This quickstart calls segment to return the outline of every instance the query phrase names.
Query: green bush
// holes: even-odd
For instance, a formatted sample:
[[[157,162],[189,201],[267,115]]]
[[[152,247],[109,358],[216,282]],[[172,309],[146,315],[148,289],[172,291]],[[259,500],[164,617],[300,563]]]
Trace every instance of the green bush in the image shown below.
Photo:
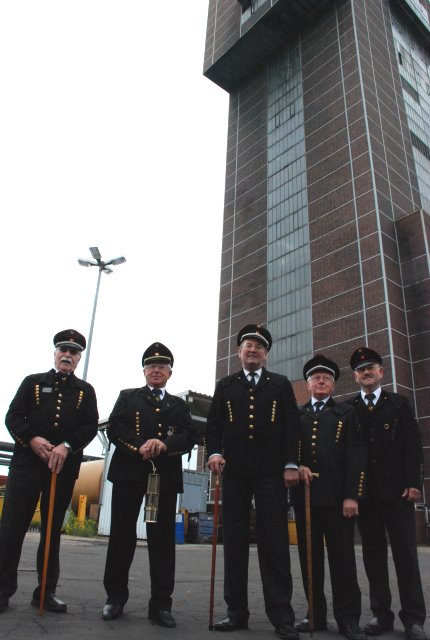
[[[83,525],[80,522],[77,518],[75,514],[71,511],[67,522],[63,529],[63,533],[69,535],[73,535],[85,537],[92,537],[97,535],[97,523],[95,520],[86,518]]]

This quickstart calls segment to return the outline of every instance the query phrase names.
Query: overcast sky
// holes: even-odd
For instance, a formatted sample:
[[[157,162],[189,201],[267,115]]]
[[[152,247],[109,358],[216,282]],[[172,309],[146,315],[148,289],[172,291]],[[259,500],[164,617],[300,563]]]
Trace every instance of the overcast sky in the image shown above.
[[[1,272],[0,281],[2,354],[0,408],[3,417],[24,375],[48,370],[53,365],[53,335],[60,330],[73,327],[88,336],[98,273],[98,269],[78,266],[78,258],[90,258],[89,246],[98,246],[105,260],[124,254],[126,262],[102,277],[88,375],[98,397],[100,416],[107,418],[121,388],[142,386],[141,353],[156,339],[170,347],[176,359],[168,389],[174,394],[188,389],[211,395],[214,387],[228,101],[228,94],[202,76],[208,0],[148,2],[141,0],[4,0],[0,5],[0,152]],[[11,439],[1,419],[0,440]],[[96,443],[87,452],[99,455],[101,447]],[[82,376],[84,357],[76,373]]]

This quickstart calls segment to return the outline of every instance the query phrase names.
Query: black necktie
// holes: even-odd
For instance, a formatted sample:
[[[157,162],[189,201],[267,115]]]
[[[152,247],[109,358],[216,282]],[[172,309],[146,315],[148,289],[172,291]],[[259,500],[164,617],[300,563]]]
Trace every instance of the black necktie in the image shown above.
[[[251,387],[254,387],[256,382],[255,380],[256,374],[256,372],[252,372],[248,374],[248,375],[250,379],[249,380]]]
[[[318,401],[314,403],[314,407],[315,413],[317,413],[321,412],[324,406],[324,402],[322,401]]]
[[[369,410],[373,410],[374,406],[374,400],[376,397],[377,396],[373,393],[369,393],[371,394],[366,394],[365,397],[368,402],[367,403],[367,407]]]
[[[157,388],[155,388],[152,390],[152,394],[157,401],[159,401],[161,400],[161,396],[162,392],[161,389]]]

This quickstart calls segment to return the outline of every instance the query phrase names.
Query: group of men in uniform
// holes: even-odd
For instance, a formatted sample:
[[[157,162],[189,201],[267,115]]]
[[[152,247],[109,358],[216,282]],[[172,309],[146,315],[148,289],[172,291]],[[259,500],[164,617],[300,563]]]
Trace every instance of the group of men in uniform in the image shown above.
[[[280,639],[297,640],[299,633],[327,629],[327,604],[324,592],[324,548],[326,544],[331,579],[334,616],[340,633],[350,640],[360,640],[392,630],[394,615],[391,608],[386,537],[388,532],[397,575],[401,605],[399,616],[404,626],[407,640],[425,640],[424,623],[426,614],[417,556],[414,505],[421,497],[423,481],[423,457],[419,428],[407,397],[381,389],[383,370],[381,355],[366,346],[355,350],[349,363],[361,392],[346,403],[334,402],[333,393],[340,372],[337,363],[322,354],[317,354],[304,365],[303,373],[311,399],[298,409],[292,389],[286,377],[266,370],[265,365],[272,343],[270,332],[263,325],[246,325],[237,336],[241,370],[220,380],[217,384],[208,418],[206,437],[209,469],[222,477],[223,532],[225,565],[224,593],[228,615],[213,627],[220,632],[248,628],[249,615],[247,589],[249,510],[255,501],[258,555],[267,615]],[[309,613],[297,624],[291,605],[292,586],[287,529],[286,489],[289,489],[296,519],[299,553],[305,592],[308,597],[307,533],[304,493],[307,484],[310,496],[313,602],[312,622]],[[361,595],[358,583],[354,547],[354,526],[357,519],[362,540],[364,562],[370,589],[370,604],[373,616],[364,629],[360,628]]]
[[[65,614],[68,605],[55,595],[60,570],[59,559],[61,529],[79,471],[84,447],[95,437],[98,427],[97,397],[92,386],[73,375],[87,344],[84,336],[75,330],[64,330],[54,336],[54,368],[47,372],[29,375],[23,380],[6,414],[6,425],[15,442],[6,489],[0,531],[0,614],[8,608],[10,598],[16,592],[18,568],[24,537],[32,519],[40,496],[41,520],[41,534],[37,557],[38,582],[31,604],[39,608],[43,569],[46,565],[46,591],[44,595],[44,610]],[[128,598],[128,575],[136,547],[136,524],[142,501],[147,489],[148,477],[155,468],[160,480],[157,522],[147,523],[151,592],[148,615],[153,623],[166,627],[174,627],[176,623],[171,613],[171,597],[174,586],[175,560],[175,521],[177,494],[183,490],[181,455],[192,450],[197,439],[188,406],[184,400],[167,392],[166,383],[171,376],[174,359],[171,351],[160,342],[150,344],[143,354],[142,363],[146,383],[142,388],[122,390],[109,418],[108,437],[116,445],[107,477],[113,482],[111,528],[104,579],[107,601],[102,613],[103,620],[112,620],[119,617]],[[57,474],[49,557],[45,566],[44,556],[52,474]]]
[[[303,372],[311,399],[299,408],[289,378],[267,370],[265,364],[273,341],[269,330],[259,324],[248,324],[236,336],[241,369],[217,382],[207,422],[206,443],[209,470],[222,477],[225,618],[214,625],[216,631],[227,632],[248,628],[248,606],[249,512],[255,504],[257,545],[266,613],[280,639],[297,640],[299,633],[327,629],[327,604],[324,592],[324,550],[326,546],[331,578],[334,616],[340,633],[350,640],[362,640],[394,629],[388,571],[387,532],[396,569],[401,605],[400,617],[408,640],[427,640],[423,627],[426,615],[417,555],[414,503],[420,500],[423,481],[423,459],[419,429],[407,397],[381,389],[383,374],[382,357],[366,346],[355,350],[349,362],[361,392],[347,402],[337,402],[332,398],[340,371],[337,363],[320,353],[304,364]],[[101,615],[105,621],[120,618],[129,596],[128,577],[136,546],[136,523],[151,472],[156,469],[160,482],[157,523],[147,524],[151,593],[147,615],[153,623],[169,629],[177,625],[171,611],[175,569],[175,517],[177,494],[183,490],[181,457],[197,442],[187,403],[165,391],[174,363],[173,353],[159,341],[147,347],[142,358],[145,386],[121,391],[109,418],[108,437],[115,446],[108,477],[113,483],[111,528],[104,578],[107,599]],[[45,609],[64,613],[68,606],[56,596],[61,528],[79,471],[83,449],[96,435],[98,423],[96,395],[91,385],[73,375],[87,342],[76,330],[65,330],[55,335],[54,370],[25,377],[6,415],[6,424],[15,441],[0,527],[0,613],[4,612],[17,588],[17,571],[24,537],[41,495],[41,537],[37,556],[38,582],[31,604],[39,607],[51,480],[54,474],[58,475],[46,580]],[[304,589],[309,600],[305,491],[309,492],[312,539],[313,607],[298,624],[291,604],[292,586],[288,533],[288,496],[294,506]],[[354,548],[354,528],[357,520],[361,536],[373,617],[363,629],[359,626],[361,603]]]

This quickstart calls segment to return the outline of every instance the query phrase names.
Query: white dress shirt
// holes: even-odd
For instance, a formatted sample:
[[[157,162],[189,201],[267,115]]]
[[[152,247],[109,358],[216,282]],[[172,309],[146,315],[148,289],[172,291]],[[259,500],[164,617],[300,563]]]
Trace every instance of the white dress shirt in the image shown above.
[[[379,399],[380,396],[383,389],[380,387],[378,388],[372,392],[375,396],[374,403],[375,405]],[[368,404],[368,400],[364,397],[367,395],[365,391],[361,390],[361,396],[363,400],[366,405]]]
[[[161,400],[163,400],[166,390],[166,389],[164,386],[163,388],[159,388],[161,392],[160,399]],[[152,392],[154,388],[148,385],[148,387],[151,391]]]

